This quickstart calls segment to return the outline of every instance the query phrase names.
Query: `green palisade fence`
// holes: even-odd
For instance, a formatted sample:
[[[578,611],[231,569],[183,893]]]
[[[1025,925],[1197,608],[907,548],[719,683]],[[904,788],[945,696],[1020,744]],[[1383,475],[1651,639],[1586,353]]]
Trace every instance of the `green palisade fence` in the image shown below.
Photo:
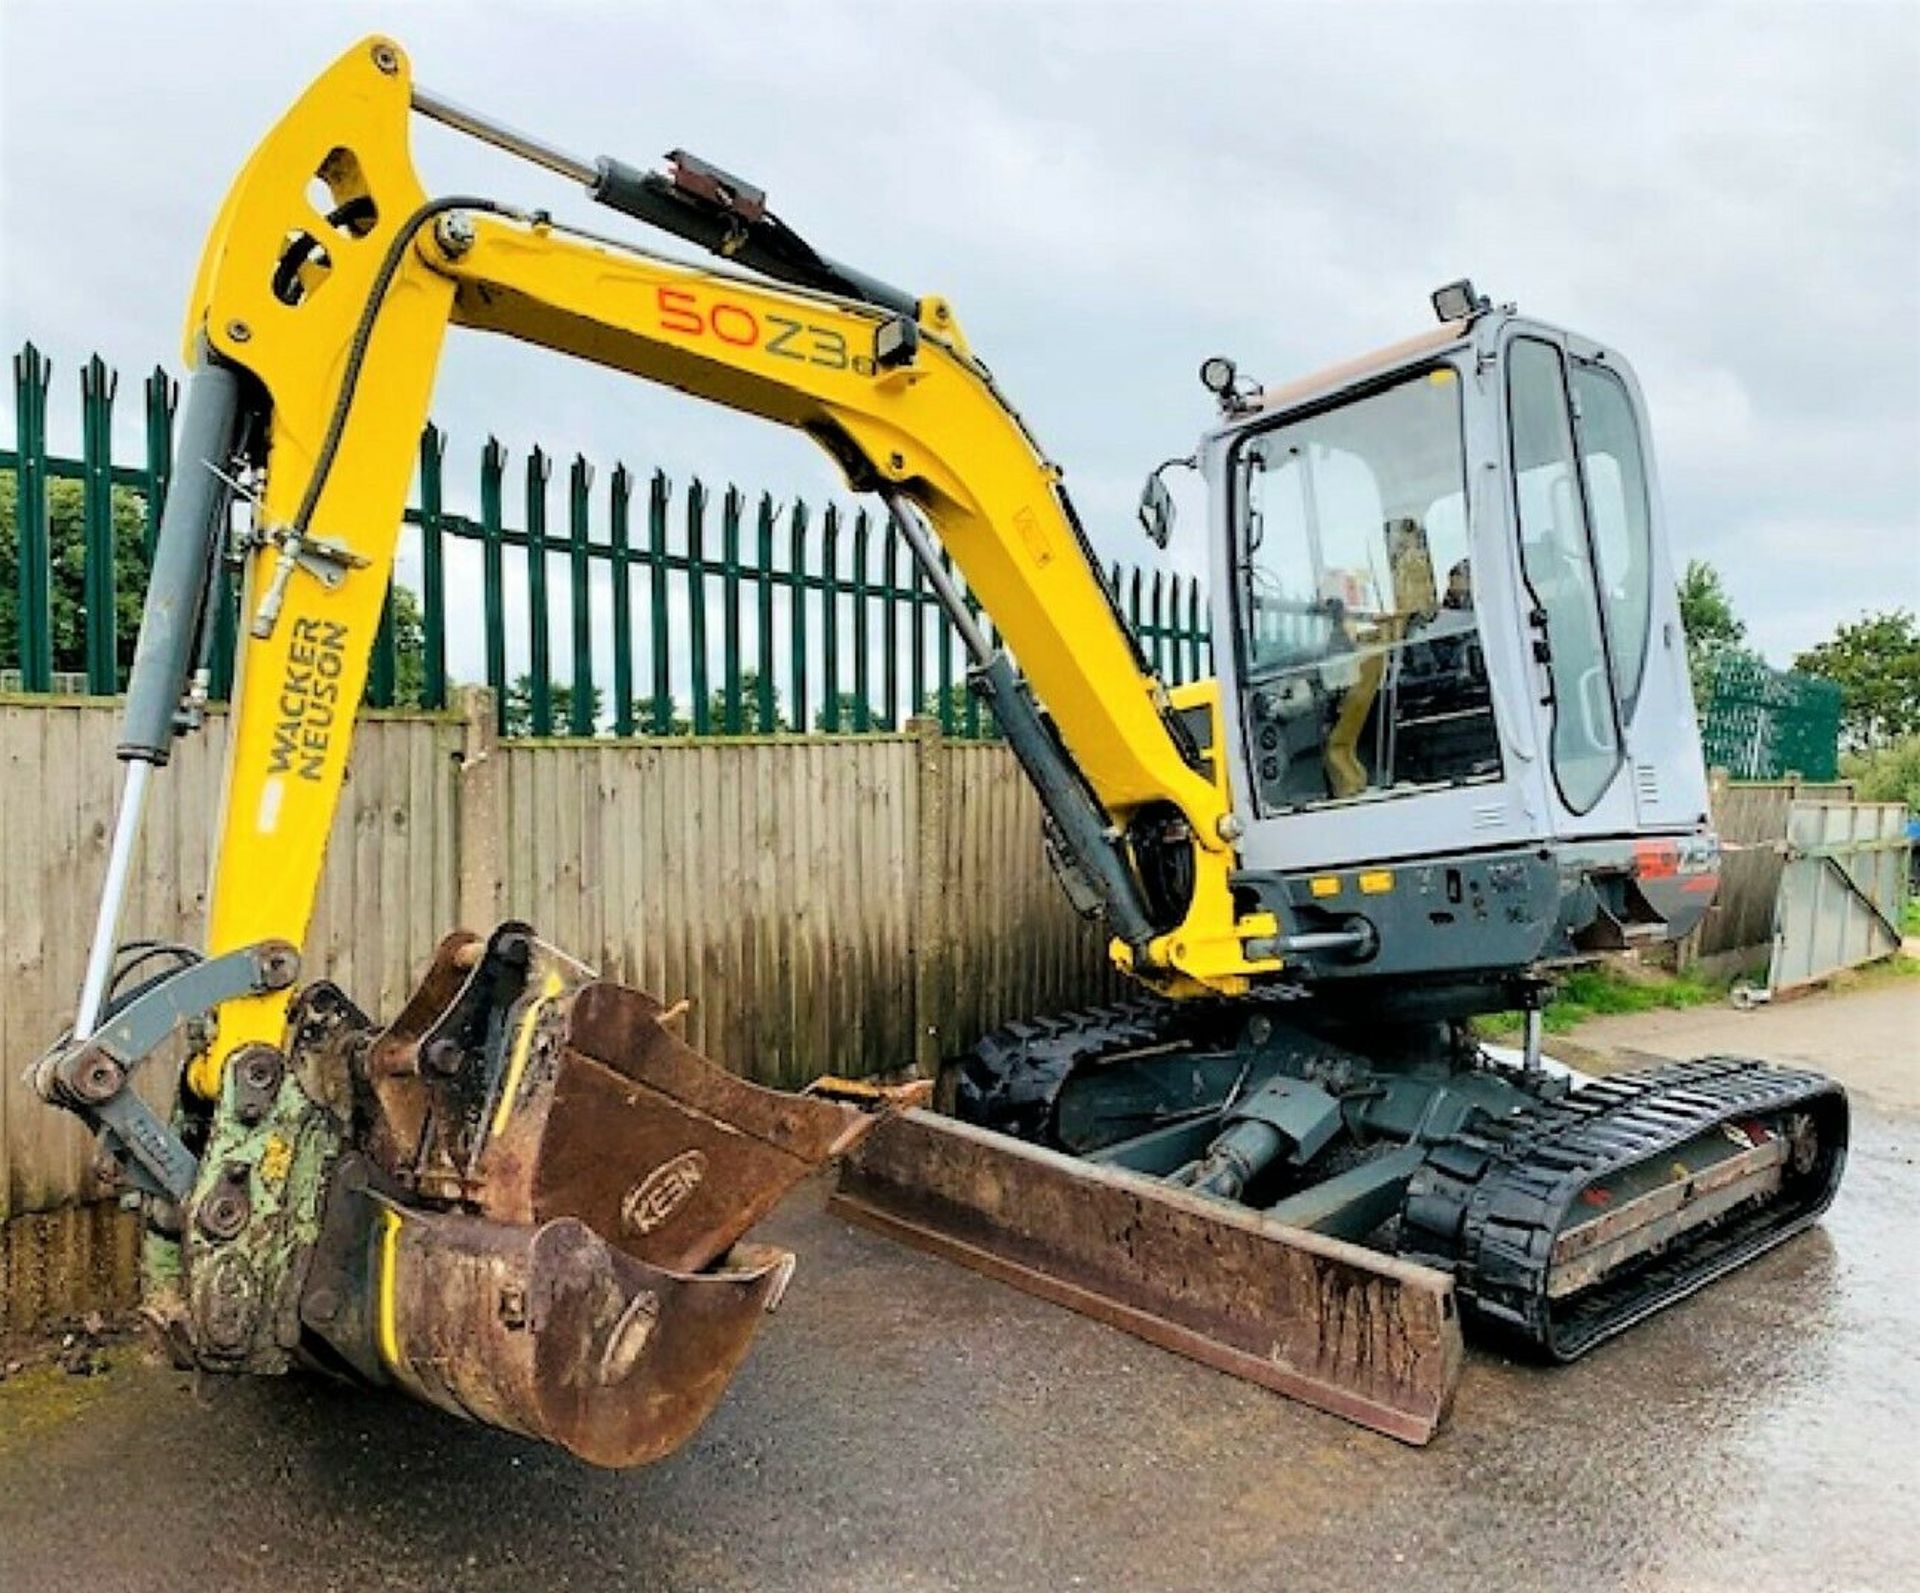
[[[1833,781],[1836,777],[1843,694],[1838,684],[1799,673],[1773,670],[1756,659],[1736,656],[1718,660],[1707,677],[1700,712],[1703,750],[1709,765],[1726,769],[1734,779],[1748,781],[1779,780],[1791,774],[1813,781]]]
[[[430,424],[420,439],[415,501],[406,512],[418,588],[391,595],[375,645],[366,693],[370,705],[444,708],[458,676],[483,680],[496,691],[503,733],[514,735],[722,735],[899,729],[912,715],[936,715],[947,735],[973,739],[993,733],[965,681],[962,646],[890,521],[863,508],[813,507],[690,482],[679,490],[658,470],[643,483],[623,464],[606,473],[577,455],[557,482],[552,455],[536,445],[513,472],[507,448],[491,437],[480,452],[472,515],[450,508],[447,438]],[[150,554],[171,476],[177,383],[158,367],[144,383],[144,458],[135,466],[112,459],[117,373],[96,355],[81,371],[80,457],[48,452],[49,361],[29,343],[15,360],[15,444],[0,455],[0,619],[0,680],[43,694],[83,676],[86,691],[106,696],[125,686]],[[1195,580],[1116,566],[1103,573],[1144,654],[1170,685],[1201,678],[1212,668],[1205,603]],[[224,571],[210,665],[214,698],[230,692],[238,626],[236,583]],[[473,666],[454,669],[453,625],[481,624],[460,650]]]

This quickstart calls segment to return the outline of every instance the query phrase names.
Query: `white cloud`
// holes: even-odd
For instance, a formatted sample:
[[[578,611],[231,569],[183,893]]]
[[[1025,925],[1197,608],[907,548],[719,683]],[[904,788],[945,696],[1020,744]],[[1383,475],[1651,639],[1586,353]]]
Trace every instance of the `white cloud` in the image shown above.
[[[567,145],[642,162],[682,144],[767,185],[779,210],[826,249],[896,281],[953,297],[977,346],[1061,463],[1103,548],[1133,560],[1147,553],[1130,523],[1134,482],[1206,423],[1194,366],[1219,350],[1271,381],[1400,337],[1426,321],[1425,291],[1458,273],[1625,350],[1647,387],[1679,555],[1716,559],[1763,646],[1780,659],[1867,604],[1920,603],[1920,12],[1906,3],[1741,6],[988,4],[284,5],[136,5],[6,0],[0,22],[0,341],[34,337],[59,360],[62,384],[96,346],[131,375],[175,354],[179,316],[204,226],[239,159],[304,82],[363,31],[394,30],[428,84]],[[834,477],[796,438],[566,363],[469,339],[451,349],[435,406],[469,461],[489,427],[519,450],[537,437],[559,451],[818,495]],[[434,186],[479,184],[603,225],[565,186],[429,129],[418,156]]]

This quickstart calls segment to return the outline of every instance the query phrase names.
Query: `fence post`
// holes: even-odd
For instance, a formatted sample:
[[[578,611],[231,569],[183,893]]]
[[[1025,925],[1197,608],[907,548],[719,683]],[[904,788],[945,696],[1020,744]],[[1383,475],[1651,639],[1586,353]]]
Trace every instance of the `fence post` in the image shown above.
[[[150,567],[157,540],[159,523],[171,482],[173,445],[173,424],[178,392],[177,385],[162,367],[156,366],[145,382],[146,491],[145,498],[144,547]]]
[[[530,735],[540,738],[553,736],[549,595],[547,564],[547,492],[551,471],[545,450],[536,444],[527,458],[525,524],[530,642]]]
[[[756,669],[757,728],[765,735],[775,730],[776,705],[774,651],[773,558],[775,508],[770,496],[763,493],[759,502],[757,522],[757,560],[759,568],[756,586]]]
[[[689,481],[686,503],[686,587],[688,602],[688,651],[690,679],[692,735],[705,737],[711,730],[707,644],[705,516],[709,493],[704,483],[695,477]]]
[[[117,692],[119,681],[112,470],[112,409],[119,377],[96,353],[82,370],[83,432],[83,557],[82,580],[85,606],[84,659],[89,694],[109,697]]]
[[[390,580],[383,601],[371,656],[366,692],[368,706],[379,709],[394,707],[398,656],[396,640],[395,585]]]
[[[900,540],[897,526],[890,515],[883,537],[883,601],[882,605],[884,714],[888,726],[904,724],[899,701],[899,610],[901,593],[898,584],[898,564]],[[907,716],[920,713],[920,706],[916,702],[907,708]]]
[[[50,531],[48,517],[46,461],[46,401],[51,365],[30,342],[15,359],[17,434],[17,500],[19,611],[19,661],[24,691],[42,694],[51,691],[53,665]]]
[[[907,721],[906,729],[915,739],[917,812],[912,927],[914,1042],[914,1064],[924,1077],[935,1077],[942,1057],[947,1006],[947,902],[952,883],[946,878],[948,850],[945,844],[950,800],[946,746],[939,716],[917,715]]]
[[[740,540],[744,500],[737,487],[729,483],[722,504],[722,530],[723,730],[728,735],[739,735],[743,728],[740,598],[741,590]]]
[[[925,575],[917,558],[910,561],[909,609],[911,638],[907,713],[909,717],[923,715],[927,712],[926,602]]]
[[[632,476],[623,463],[617,464],[610,482],[609,515],[612,577],[614,729],[616,736],[624,738],[635,734],[632,641],[630,522]]]
[[[499,839],[505,815],[497,704],[494,692],[485,686],[460,687],[457,696],[464,734],[456,793],[455,856],[458,924],[484,933],[500,918],[503,883]]]
[[[483,592],[487,681],[493,693],[497,728],[503,731],[507,693],[504,606],[503,488],[506,450],[496,437],[490,436],[482,452],[480,484],[483,550]]]
[[[939,612],[935,623],[938,663],[937,677],[939,694],[938,718],[943,734],[954,735],[960,731],[953,712],[954,682],[953,647],[954,637],[953,624],[944,612]],[[942,547],[939,556],[946,574],[951,578],[953,574],[950,557]]]
[[[651,682],[651,723],[645,732],[658,737],[672,734],[673,702],[670,677],[670,652],[668,630],[669,602],[667,538],[667,520],[671,490],[667,477],[657,468],[651,477],[649,491],[647,549],[649,568]]]
[[[1192,649],[1192,673],[1187,679],[1199,679],[1213,669],[1213,652],[1212,637],[1205,637],[1200,630],[1200,582],[1195,580],[1187,594],[1187,618],[1188,644]],[[1205,662],[1200,661],[1200,644],[1204,641],[1209,644]]]
[[[853,542],[853,576],[852,580],[854,653],[854,681],[853,730],[866,733],[872,725],[869,643],[868,587],[867,570],[870,535],[870,519],[865,507],[856,512]]]
[[[808,524],[808,509],[804,502],[796,500],[790,515],[789,569],[791,578],[789,623],[791,654],[792,729],[798,734],[807,731],[806,713],[808,702],[807,671],[807,623],[805,549]]]
[[[569,592],[571,616],[572,676],[567,732],[574,737],[589,737],[596,733],[592,658],[592,621],[590,601],[591,559],[590,506],[592,467],[583,454],[576,453],[569,477]]]
[[[442,709],[446,706],[447,681],[445,639],[446,592],[442,519],[445,437],[431,422],[422,431],[419,448],[420,510],[419,517],[422,555],[421,638],[423,651],[421,708]]]
[[[1147,650],[1155,676],[1164,677],[1166,672],[1165,657],[1166,628],[1163,571],[1156,569],[1151,583],[1149,614],[1147,630],[1151,638]]]
[[[830,504],[823,515],[823,579],[822,644],[823,706],[818,721],[820,728],[830,733],[840,731],[839,623],[838,594],[840,514],[838,506]]]

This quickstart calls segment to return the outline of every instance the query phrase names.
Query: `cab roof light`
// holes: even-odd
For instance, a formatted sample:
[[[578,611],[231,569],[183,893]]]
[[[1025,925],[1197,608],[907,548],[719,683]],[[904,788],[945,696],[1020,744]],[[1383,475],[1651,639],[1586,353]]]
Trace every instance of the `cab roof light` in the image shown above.
[[[1469,320],[1490,309],[1490,301],[1486,296],[1477,294],[1470,279],[1463,278],[1443,285],[1431,294],[1431,302],[1437,318],[1443,323]]]

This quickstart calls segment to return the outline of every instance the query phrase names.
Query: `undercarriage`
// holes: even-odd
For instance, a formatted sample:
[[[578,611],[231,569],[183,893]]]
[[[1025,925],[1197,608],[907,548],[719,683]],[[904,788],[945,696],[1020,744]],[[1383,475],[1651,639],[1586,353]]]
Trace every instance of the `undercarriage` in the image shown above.
[[[1011,1025],[990,1035],[942,1079],[941,1100],[954,1119],[919,1112],[883,1125],[843,1173],[841,1210],[930,1249],[1416,1443],[1443,1419],[1459,1366],[1458,1328],[1540,1359],[1566,1362],[1809,1225],[1833,1198],[1845,1160],[1849,1116],[1843,1091],[1822,1076],[1719,1056],[1596,1080],[1488,1050],[1460,1019],[1361,1024],[1300,1000],[1272,1005],[1137,1002]],[[1222,1266],[1222,1247],[1256,1252],[1243,1270]],[[1165,1227],[1150,1263],[1135,1239]]]

